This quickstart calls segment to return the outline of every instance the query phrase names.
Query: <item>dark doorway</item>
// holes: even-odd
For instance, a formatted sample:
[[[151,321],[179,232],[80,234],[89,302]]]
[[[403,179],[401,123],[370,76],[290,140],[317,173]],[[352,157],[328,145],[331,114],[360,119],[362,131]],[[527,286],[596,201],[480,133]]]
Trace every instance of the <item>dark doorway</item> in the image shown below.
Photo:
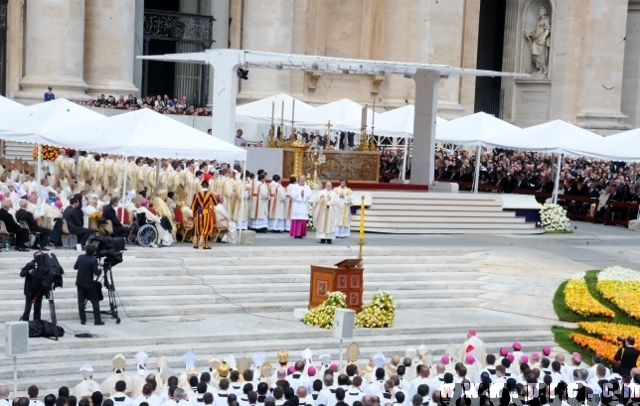
[[[479,24],[477,63],[477,69],[502,71],[502,66],[505,22],[506,0],[481,0]],[[501,77],[476,77],[475,103],[474,112],[481,111],[502,118],[502,102]]]
[[[171,62],[148,61],[148,74],[146,82],[147,84],[146,93],[142,96],[153,95],[162,95],[166,94],[170,97],[174,97],[174,92],[175,70],[176,64]],[[146,55],[159,55],[176,53],[176,42],[150,39],[148,42],[148,52],[145,52]]]

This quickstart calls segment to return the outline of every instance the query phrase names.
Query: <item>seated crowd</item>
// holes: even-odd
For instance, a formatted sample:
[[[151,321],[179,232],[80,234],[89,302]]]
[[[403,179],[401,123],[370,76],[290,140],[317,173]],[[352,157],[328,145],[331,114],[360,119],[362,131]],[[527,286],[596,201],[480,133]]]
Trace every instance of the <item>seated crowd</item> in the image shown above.
[[[132,111],[142,108],[150,108],[160,113],[165,114],[190,115],[201,116],[211,116],[212,112],[206,107],[198,107],[195,105],[187,102],[186,95],[180,98],[176,97],[171,98],[167,95],[147,96],[141,101],[130,93],[126,99],[122,94],[117,99],[112,95],[106,96],[102,94],[98,99],[78,103],[85,106],[97,107]]]
[[[126,358],[119,354],[112,359],[113,370],[101,384],[93,380],[94,369],[88,363],[79,368],[83,379],[73,388],[61,387],[57,393],[44,396],[44,406],[311,406],[424,406],[446,404],[455,397],[501,399],[500,404],[509,404],[517,399],[528,402],[537,397],[540,405],[551,404],[557,397],[564,403],[567,398],[615,393],[628,399],[640,398],[640,369],[636,368],[623,372],[615,365],[611,370],[603,364],[599,356],[594,357],[594,365],[589,366],[582,362],[580,354],[574,353],[567,364],[563,353],[552,354],[548,346],[540,351],[525,355],[519,342],[514,343],[512,351],[503,347],[498,354],[485,354],[482,341],[470,333],[463,346],[454,351],[465,359],[458,360],[458,355],[444,355],[434,363],[431,355],[423,348],[407,350],[404,357],[395,355],[388,359],[380,352],[371,355],[368,364],[361,368],[356,360],[360,349],[347,354],[348,362],[341,371],[328,353],[321,353],[315,363],[310,349],[301,352],[299,361],[289,363],[289,353],[283,349],[277,353],[278,367],[273,367],[259,351],[250,360],[246,357],[237,360],[232,356],[221,358],[212,354],[206,369],[198,368],[196,355],[189,351],[184,355],[180,373],[174,373],[164,356],[157,357],[154,369],[148,365],[148,355],[142,351],[135,355],[135,364],[132,372],[125,372]],[[15,397],[11,402],[7,386],[0,386],[0,398],[15,406],[42,406],[37,386],[28,387],[27,397]],[[477,358],[467,352],[470,343]]]
[[[131,225],[140,225],[140,215],[144,215],[144,221],[155,224],[158,234],[157,246],[169,246],[181,237],[182,241],[193,239],[194,230],[194,196],[201,190],[208,189],[214,197],[214,233],[208,237],[231,243],[237,242],[236,229],[253,229],[260,232],[272,231],[279,232],[287,231],[289,211],[284,206],[291,203],[278,175],[273,175],[267,184],[267,173],[260,169],[257,174],[246,171],[236,162],[232,169],[230,164],[215,161],[166,159],[157,163],[155,159],[141,157],[124,159],[119,156],[80,151],[76,164],[75,151],[60,150],[53,166],[38,186],[32,174],[19,172],[11,167],[11,161],[0,167],[0,224],[7,229],[0,229],[3,247],[8,234],[15,235],[15,245],[17,250],[26,250],[31,239],[31,249],[46,249],[47,244],[62,246],[63,234],[76,235],[79,247],[84,245],[92,234],[96,234],[131,238]],[[125,174],[127,193],[121,193]]]

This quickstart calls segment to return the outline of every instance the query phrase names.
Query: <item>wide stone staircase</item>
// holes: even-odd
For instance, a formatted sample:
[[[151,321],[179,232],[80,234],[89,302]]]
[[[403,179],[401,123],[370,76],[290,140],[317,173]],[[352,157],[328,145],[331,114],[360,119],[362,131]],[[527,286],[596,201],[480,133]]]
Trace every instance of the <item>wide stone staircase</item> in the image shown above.
[[[541,229],[536,229],[535,223],[527,223],[524,218],[516,217],[514,212],[503,211],[502,202],[498,195],[486,194],[459,193],[376,191],[372,191],[372,206],[366,210],[365,230],[369,232],[403,234],[441,234],[464,233],[515,234],[537,234],[542,233]],[[359,222],[359,216],[352,216],[352,228],[357,229]]]
[[[275,366],[277,351],[284,348],[290,351],[290,361],[296,361],[300,351],[309,346],[318,357],[319,350],[329,350],[336,363],[339,357],[337,340],[331,338],[330,331],[309,327],[293,319],[293,309],[307,307],[309,292],[309,264],[331,265],[342,259],[357,256],[351,247],[215,247],[211,252],[193,250],[188,244],[166,249],[143,249],[135,247],[125,252],[124,262],[113,268],[122,322],[119,326],[108,316],[103,316],[107,326],[97,327],[92,325],[80,326],[78,319],[73,265],[77,256],[76,251],[54,250],[65,270],[65,286],[55,291],[57,315],[67,334],[57,342],[41,338],[29,339],[30,354],[19,358],[19,390],[23,392],[29,384],[39,385],[42,394],[55,392],[60,385],[74,386],[80,380],[79,367],[84,362],[91,362],[96,372],[94,376],[100,382],[111,373],[110,359],[120,352],[130,359],[141,349],[150,355],[149,367],[153,369],[155,356],[166,355],[174,371],[182,372],[181,356],[190,349],[199,356],[198,368],[204,372],[207,358],[214,353],[221,355],[233,354],[238,358],[261,350]],[[468,250],[436,250],[409,248],[384,249],[371,247],[365,250],[365,304],[378,289],[385,289],[393,295],[397,308],[396,324],[391,329],[357,329],[354,340],[360,345],[362,366],[369,354],[381,350],[389,357],[394,354],[404,354],[405,348],[424,344],[438,357],[450,343],[461,344],[468,327],[476,327],[491,352],[520,339],[525,351],[537,350],[554,342],[550,327],[552,320],[535,319],[487,310],[483,305],[490,301],[486,295],[497,283],[491,280],[490,290],[485,289],[484,275],[476,270],[474,253]],[[31,257],[27,254],[3,251],[0,255],[0,322],[19,320],[24,305],[23,282],[18,271]],[[0,356],[0,384],[10,383],[12,378],[12,359]],[[77,338],[74,334],[89,331],[98,335],[93,338]],[[49,319],[46,302],[43,307],[43,319]],[[100,303],[103,309],[109,304],[106,300]]]

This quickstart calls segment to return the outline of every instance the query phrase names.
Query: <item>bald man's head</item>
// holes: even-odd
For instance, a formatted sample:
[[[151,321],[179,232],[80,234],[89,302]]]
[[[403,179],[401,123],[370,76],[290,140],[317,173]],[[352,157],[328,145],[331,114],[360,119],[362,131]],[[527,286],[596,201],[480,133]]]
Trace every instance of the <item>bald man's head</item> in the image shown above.
[[[10,394],[10,392],[9,387],[4,385],[0,385],[0,399],[8,399]]]
[[[445,371],[445,365],[441,362],[440,362],[436,364],[436,373],[439,374],[443,374]]]

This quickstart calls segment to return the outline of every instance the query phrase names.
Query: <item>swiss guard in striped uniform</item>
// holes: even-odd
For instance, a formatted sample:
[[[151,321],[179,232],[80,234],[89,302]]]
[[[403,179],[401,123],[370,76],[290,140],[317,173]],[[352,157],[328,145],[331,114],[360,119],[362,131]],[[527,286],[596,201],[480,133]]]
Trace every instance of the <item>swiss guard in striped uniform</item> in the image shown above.
[[[207,181],[202,181],[202,190],[195,194],[191,204],[191,208],[194,218],[194,248],[198,250],[200,241],[202,237],[204,249],[210,249],[208,238],[213,232],[215,224],[215,210],[214,206],[218,204],[214,194],[208,191],[208,187],[209,185]]]

